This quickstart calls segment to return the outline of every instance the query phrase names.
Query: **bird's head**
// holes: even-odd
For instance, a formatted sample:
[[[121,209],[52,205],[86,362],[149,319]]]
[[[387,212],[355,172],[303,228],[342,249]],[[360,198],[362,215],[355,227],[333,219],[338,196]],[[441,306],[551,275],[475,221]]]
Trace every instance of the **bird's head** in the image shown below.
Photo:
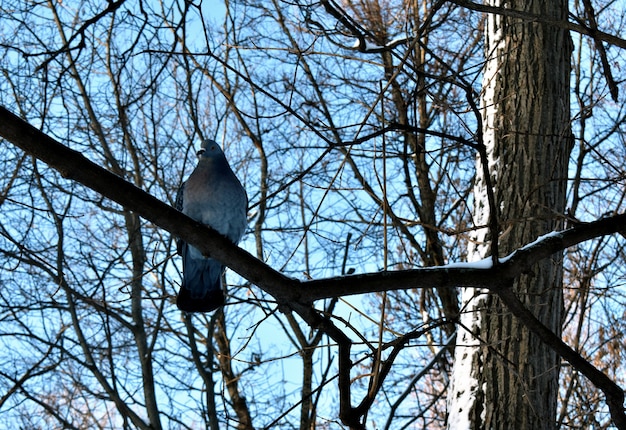
[[[223,152],[219,145],[214,141],[210,139],[207,139],[202,142],[201,148],[196,153],[199,159],[199,160],[206,159],[224,158],[225,157]]]

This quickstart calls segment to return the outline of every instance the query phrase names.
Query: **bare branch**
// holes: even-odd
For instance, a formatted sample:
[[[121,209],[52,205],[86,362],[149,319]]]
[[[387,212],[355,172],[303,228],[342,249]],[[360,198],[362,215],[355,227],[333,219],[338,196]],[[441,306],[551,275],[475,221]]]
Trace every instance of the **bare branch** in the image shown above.
[[[528,21],[540,22],[557,26],[569,30],[593,37],[596,40],[604,41],[621,48],[626,48],[626,40],[580,23],[575,23],[567,21],[554,20],[547,16],[534,14],[516,10],[476,3],[472,1],[460,0],[448,0],[452,3],[471,10],[522,19]]]
[[[580,360],[571,349],[545,327],[540,327],[527,310],[512,297],[508,287],[514,279],[532,268],[537,262],[574,245],[596,237],[624,231],[626,214],[615,215],[589,223],[582,223],[568,230],[548,235],[500,260],[500,264],[493,266],[487,261],[482,267],[470,263],[392,272],[382,272],[323,279],[304,282],[286,277],[239,248],[213,230],[193,220],[126,181],[95,164],[77,152],[66,147],[28,124],[4,108],[0,106],[0,135],[59,171],[67,178],[78,181],[198,247],[205,253],[225,263],[235,271],[273,296],[281,306],[296,311],[310,326],[319,328],[336,341],[339,348],[339,362],[340,414],[344,422],[353,428],[361,428],[360,419],[362,408],[352,408],[350,398],[350,349],[352,341],[328,319],[320,316],[311,306],[312,301],[324,298],[363,293],[437,286],[452,288],[463,286],[486,288],[499,295],[534,333],[539,335],[560,354],[575,365],[597,386],[605,392],[616,424],[624,422],[618,406],[624,397],[621,389],[586,361],[578,367]]]

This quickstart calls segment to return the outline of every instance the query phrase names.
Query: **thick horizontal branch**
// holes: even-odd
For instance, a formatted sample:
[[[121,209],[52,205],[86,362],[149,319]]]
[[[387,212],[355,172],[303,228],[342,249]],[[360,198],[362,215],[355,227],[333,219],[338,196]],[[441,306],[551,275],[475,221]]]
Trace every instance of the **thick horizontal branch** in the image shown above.
[[[508,287],[513,279],[528,270],[539,261],[578,243],[597,237],[624,231],[626,215],[617,215],[589,223],[583,223],[571,229],[547,235],[503,258],[494,266],[491,259],[476,263],[455,264],[446,266],[391,272],[381,272],[330,278],[304,282],[287,277],[233,244],[215,231],[197,222],[118,176],[97,165],[79,153],[63,145],[30,125],[4,108],[0,106],[0,135],[4,138],[61,173],[64,177],[77,181],[199,248],[202,252],[219,260],[236,272],[274,297],[279,304],[298,313],[310,325],[322,329],[336,341],[340,351],[340,385],[347,389],[341,390],[342,417],[352,416],[350,397],[350,340],[326,318],[315,312],[311,305],[314,300],[347,295],[402,289],[424,288],[433,286],[455,288],[459,286],[487,288],[501,296],[513,312],[521,318],[524,324],[589,377],[591,381],[604,391],[615,423],[622,429],[626,419],[623,413],[623,391],[587,362],[581,364],[578,355],[555,335],[537,324],[537,320],[512,295]]]
[[[388,272],[381,272],[344,276],[308,281],[301,281],[287,277],[238,247],[212,229],[197,222],[118,176],[99,166],[79,153],[63,145],[30,125],[3,107],[0,107],[0,135],[22,149],[61,173],[64,177],[77,181],[199,248],[203,253],[219,260],[243,277],[273,296],[279,304],[302,310],[301,306],[323,298],[402,289],[429,288],[433,286],[455,288],[460,286],[486,288],[494,291],[526,271],[539,261],[578,243],[597,237],[622,231],[626,223],[626,215],[617,215],[589,223],[582,223],[572,229],[548,235],[534,243],[520,249],[494,266],[487,262],[471,263]]]
[[[0,135],[4,138],[61,173],[63,177],[79,182],[157,225],[198,248],[204,253],[219,260],[248,280],[266,290],[278,300],[297,301],[294,286],[295,281],[274,270],[245,251],[232,244],[228,239],[222,236],[214,230],[199,223],[140,189],[122,178],[99,166],[79,153],[63,145],[32,126],[3,107],[0,107]]]
[[[626,224],[626,214],[620,214],[589,223],[582,223],[570,229],[549,234],[517,250],[509,256],[500,259],[499,265],[493,266],[490,258],[476,263],[465,263],[389,272],[379,272],[322,279],[304,282],[300,298],[309,301],[325,298],[364,293],[386,291],[396,289],[406,289],[438,287],[468,287],[485,288],[495,292],[507,285],[521,274],[530,271],[535,264],[544,259],[569,247],[593,238],[624,231]]]

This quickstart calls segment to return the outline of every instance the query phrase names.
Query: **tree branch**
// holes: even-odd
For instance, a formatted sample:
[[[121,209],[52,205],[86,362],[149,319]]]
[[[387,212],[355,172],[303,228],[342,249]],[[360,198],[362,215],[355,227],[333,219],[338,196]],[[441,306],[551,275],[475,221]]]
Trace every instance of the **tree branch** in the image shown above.
[[[593,37],[595,41],[604,41],[621,48],[626,48],[626,40],[580,23],[576,23],[564,20],[554,20],[547,16],[534,14],[502,7],[489,5],[466,0],[447,0],[452,3],[467,9],[481,12],[494,14],[521,19],[527,21],[534,21],[557,26],[575,32]]]
[[[41,63],[35,70],[36,71],[46,68],[58,55],[76,49],[80,50],[85,47],[85,33],[87,29],[108,14],[113,13],[119,9],[126,0],[121,0],[115,1],[109,0],[106,8],[91,18],[86,20],[70,38],[64,43],[62,47],[54,51],[38,53],[34,54],[30,53],[21,53],[26,57],[45,55],[49,55],[50,56]],[[80,41],[76,47],[71,46],[72,42],[80,36]]]
[[[63,177],[77,181],[199,248],[203,253],[219,260],[236,272],[274,297],[280,306],[295,311],[310,325],[323,331],[337,342],[339,349],[340,414],[344,422],[354,428],[361,428],[357,409],[350,405],[350,339],[328,319],[315,312],[311,304],[317,299],[364,293],[403,289],[428,288],[433,286],[453,288],[460,286],[486,288],[502,297],[513,313],[519,316],[529,329],[538,335],[559,354],[574,365],[605,393],[615,423],[620,426],[626,419],[623,412],[623,391],[601,372],[581,357],[574,357],[576,353],[546,328],[538,326],[536,319],[509,291],[507,285],[518,276],[530,270],[537,262],[571,246],[593,238],[625,231],[626,214],[615,215],[589,223],[581,223],[570,229],[549,234],[499,260],[500,265],[492,266],[490,258],[479,263],[467,263],[392,272],[380,272],[330,278],[303,282],[283,275],[238,247],[212,229],[197,222],[118,176],[97,165],[79,153],[63,145],[32,126],[0,105],[0,136],[59,171]]]
[[[198,248],[204,253],[226,264],[246,279],[259,286],[278,299],[283,298],[287,301],[297,301],[297,293],[288,291],[294,286],[294,280],[288,278],[234,245],[229,240],[212,229],[190,218],[135,186],[91,161],[78,152],[63,145],[32,126],[3,107],[0,107],[0,135],[25,151],[60,172],[63,177],[79,182],[141,216]]]
[[[505,288],[496,293],[508,308],[523,324],[561,357],[566,360],[586,377],[605,394],[607,403],[613,422],[618,429],[626,429],[626,415],[624,411],[624,391],[614,382],[602,372],[564,342],[530,312],[516,296],[511,288]]]
[[[305,281],[287,277],[238,247],[212,229],[190,218],[123,179],[92,162],[79,153],[63,145],[30,125],[3,107],[0,107],[0,135],[6,139],[60,172],[66,178],[77,181],[132,211],[198,248],[205,254],[222,262],[236,272],[274,297],[280,305],[286,305],[300,314],[302,304],[307,305],[318,299],[366,293],[437,286],[455,288],[460,286],[495,289],[532,268],[537,262],[569,247],[593,238],[624,231],[626,223],[626,214],[620,214],[589,223],[581,223],[570,229],[547,235],[500,260],[500,264],[494,267],[489,264],[464,263],[389,272],[378,272]]]

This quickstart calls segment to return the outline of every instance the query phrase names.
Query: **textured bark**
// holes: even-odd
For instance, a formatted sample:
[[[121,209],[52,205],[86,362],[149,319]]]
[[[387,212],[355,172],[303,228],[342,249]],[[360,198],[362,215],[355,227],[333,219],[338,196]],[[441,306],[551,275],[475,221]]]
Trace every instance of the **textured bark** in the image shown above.
[[[487,21],[486,38],[487,59],[483,88],[483,131],[492,183],[494,187],[500,228],[498,249],[501,257],[546,233],[560,228],[566,201],[567,163],[572,144],[569,123],[569,84],[571,43],[568,32],[555,26],[490,14]],[[467,375],[456,372],[449,399],[450,427],[462,423],[470,428],[509,429],[547,429],[555,426],[559,360],[554,352],[526,329],[494,295],[474,295],[475,291],[465,291],[463,298],[466,309],[474,313],[462,318],[463,325],[472,329],[473,337],[466,331],[458,337],[459,343],[474,346],[458,348],[456,357],[458,368],[471,369],[473,383],[469,386],[459,380]],[[562,312],[562,257],[558,254],[534,267],[533,272],[521,276],[514,282],[513,291],[533,314],[556,334],[560,336]],[[514,0],[501,6],[550,17],[556,20],[567,18],[567,2],[562,0],[551,2]],[[487,183],[479,172],[476,183],[476,223],[485,225],[488,218],[488,203],[482,199]],[[483,230],[477,233],[474,258],[484,258],[493,235]]]

